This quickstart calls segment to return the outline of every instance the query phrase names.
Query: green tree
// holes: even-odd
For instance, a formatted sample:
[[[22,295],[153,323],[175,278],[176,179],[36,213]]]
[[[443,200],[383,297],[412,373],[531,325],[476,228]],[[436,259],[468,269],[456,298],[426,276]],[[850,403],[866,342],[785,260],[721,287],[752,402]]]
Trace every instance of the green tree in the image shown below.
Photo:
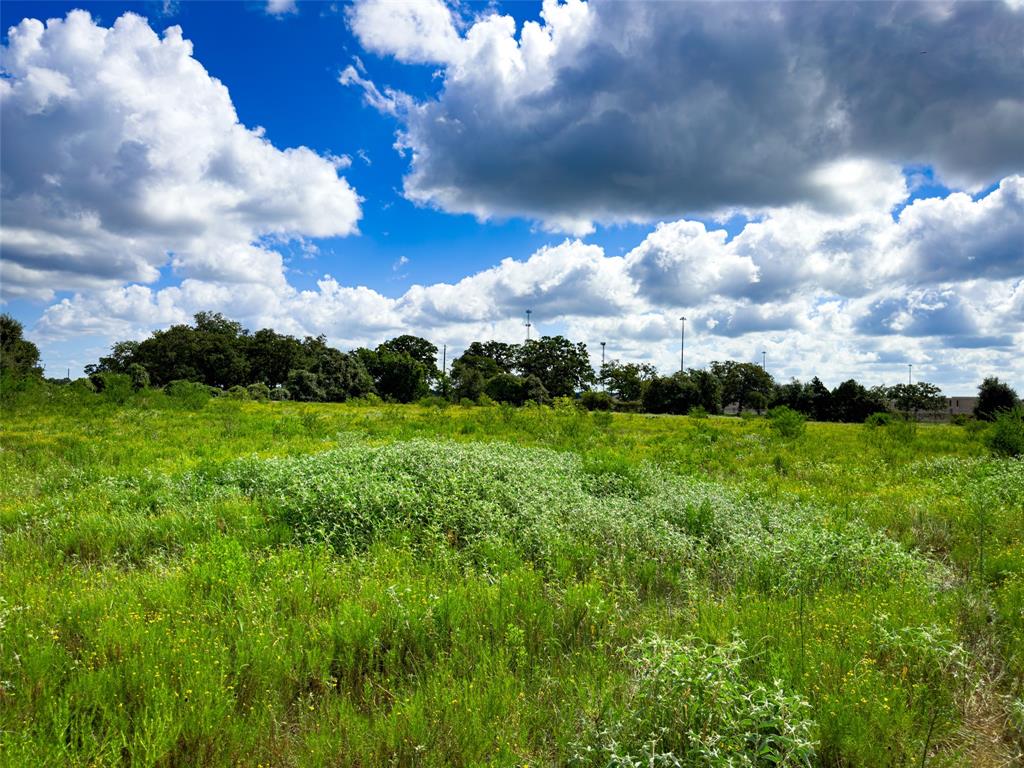
[[[785,407],[806,415],[810,414],[813,409],[813,393],[810,385],[793,378],[790,382],[778,385],[773,396],[770,401],[771,408]]]
[[[489,379],[486,383],[484,392],[495,402],[521,405],[526,401],[526,393],[525,380],[521,377],[508,373],[501,372]]]
[[[710,370],[719,380],[722,386],[722,401],[724,405],[736,404],[740,414],[746,407],[758,405],[763,408],[773,394],[775,387],[773,378],[760,366],[753,363],[730,361],[720,362],[716,361],[711,363]]]
[[[0,371],[5,380],[16,380],[29,378],[36,379],[41,378],[43,372],[39,365],[39,350],[35,344],[23,338],[23,325],[9,314],[3,313],[0,317]]]
[[[817,421],[830,421],[833,417],[833,413],[832,393],[816,375],[808,384],[811,406],[810,417]]]
[[[127,373],[130,366],[137,363],[139,341],[117,341],[113,346],[109,355],[100,357],[97,364],[86,365],[84,369],[87,375],[102,372]]]
[[[489,359],[464,355],[453,362],[450,376],[453,395],[456,401],[464,399],[477,400],[484,391],[488,378],[503,372]],[[493,367],[487,376],[484,371],[487,362]]]
[[[881,389],[875,389],[869,390],[854,380],[850,379],[840,384],[832,391],[830,399],[832,419],[840,422],[861,423],[871,414],[888,411],[885,391]]]
[[[405,334],[384,342],[377,347],[378,354],[384,353],[405,354],[422,365],[428,378],[432,381],[437,379],[440,373],[437,363],[438,347],[427,340],[416,336]]]
[[[978,402],[974,409],[975,416],[980,420],[993,421],[1000,412],[1013,410],[1019,401],[1016,391],[1010,386],[996,377],[986,377],[978,388]]]
[[[375,387],[374,381],[358,355],[342,353],[334,348],[327,346],[325,337],[321,336],[316,338],[307,338],[303,344],[307,368],[317,376],[319,386],[323,389],[325,400],[333,402],[341,402],[353,397],[361,397],[374,391]]]
[[[641,401],[645,389],[657,375],[657,371],[652,365],[645,363],[629,363],[623,364],[616,360],[606,362],[602,367],[599,379],[609,393],[619,400],[628,401]]]
[[[287,381],[287,389],[290,394],[290,399],[303,402],[319,402],[325,400],[325,393],[315,373],[302,369],[297,369],[290,372]]]
[[[520,348],[516,368],[522,376],[537,376],[551,397],[571,396],[585,388],[594,381],[594,374],[585,343],[573,343],[559,335],[557,336],[544,336],[540,339],[528,341]]]
[[[377,392],[381,397],[403,403],[412,402],[429,394],[428,375],[427,369],[423,363],[407,354],[385,350],[377,352],[375,377]]]
[[[691,376],[685,373],[677,373],[666,377],[656,377],[650,381],[644,392],[643,399],[643,408],[645,412],[668,414],[687,414],[691,408],[701,405],[701,393],[696,383]]]
[[[301,341],[295,337],[278,333],[271,329],[261,329],[247,338],[244,347],[249,369],[250,382],[262,382],[272,388],[286,383],[290,370],[308,368],[307,349]]]
[[[935,412],[943,410],[946,406],[947,402],[939,387],[926,381],[910,384],[899,384],[888,388],[886,393],[896,409],[909,417],[915,417],[921,412]]]
[[[496,369],[509,374],[515,370],[520,350],[520,345],[494,341],[481,342],[475,341],[465,349],[463,357],[483,358],[492,361]]]
[[[698,405],[710,414],[722,414],[723,399],[721,382],[713,372],[701,369],[689,369],[688,376],[697,388],[698,394]]]
[[[229,320],[219,313],[202,312],[195,314],[194,325],[176,325],[164,330],[159,330],[140,343],[131,361],[144,365],[154,385],[161,386],[178,379],[197,381],[223,389],[249,382],[249,366],[246,356],[247,334],[239,323]]]

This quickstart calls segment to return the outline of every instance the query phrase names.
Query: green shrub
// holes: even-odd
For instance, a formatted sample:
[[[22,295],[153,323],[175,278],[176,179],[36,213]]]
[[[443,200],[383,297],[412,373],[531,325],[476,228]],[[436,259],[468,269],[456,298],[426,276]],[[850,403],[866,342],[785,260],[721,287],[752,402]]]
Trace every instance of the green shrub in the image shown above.
[[[884,412],[877,412],[870,415],[865,419],[864,424],[869,427],[874,428],[887,426],[892,423],[893,417],[890,413]]]
[[[257,401],[264,402],[270,399],[271,395],[271,390],[264,382],[258,382],[248,385],[247,390],[250,398]]]
[[[955,426],[966,426],[970,423],[976,420],[971,415],[965,414],[954,414],[951,418],[951,424]]]
[[[173,403],[182,408],[189,410],[199,410],[205,407],[211,396],[208,387],[200,383],[184,380],[175,380],[166,385],[163,392]]]
[[[94,394],[97,390],[93,381],[88,377],[84,377],[74,380],[70,385],[71,391],[81,394]]]
[[[325,400],[325,393],[316,374],[304,369],[291,370],[288,376],[287,387],[291,394],[291,399],[302,402],[321,402]]]
[[[132,379],[128,375],[108,372],[91,374],[90,378],[97,392],[102,395],[103,399],[118,404],[123,404],[129,399],[133,391]]]
[[[235,400],[249,400],[249,393],[246,387],[239,385],[235,385],[226,390],[225,397]]]
[[[279,385],[270,391],[270,399],[274,401],[286,401],[291,399],[290,391],[287,387]]]
[[[804,434],[806,427],[806,416],[784,405],[770,409],[766,415],[770,428],[784,438],[791,439],[799,437]]]
[[[710,416],[708,412],[703,406],[699,405],[695,406],[689,410],[688,414],[691,418],[702,419],[706,419]]]
[[[608,411],[612,410],[614,402],[612,397],[607,392],[589,390],[582,393],[580,400],[581,405],[589,411]]]
[[[1018,457],[1024,455],[1024,409],[1017,405],[1013,410],[998,412],[992,425],[985,435],[985,442],[994,455],[1002,457]]]
[[[150,377],[145,367],[138,363],[132,363],[128,368],[127,372],[131,380],[133,390],[138,391],[149,387],[150,383]]]

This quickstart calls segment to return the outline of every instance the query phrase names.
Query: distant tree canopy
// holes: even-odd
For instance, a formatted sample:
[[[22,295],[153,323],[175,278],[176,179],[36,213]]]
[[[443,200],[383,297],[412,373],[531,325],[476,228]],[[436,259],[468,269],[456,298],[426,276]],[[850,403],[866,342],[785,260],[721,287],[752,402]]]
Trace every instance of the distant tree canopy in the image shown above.
[[[438,347],[425,339],[407,334],[386,341],[379,345],[376,350],[379,356],[388,353],[399,355],[405,355],[422,365],[429,379],[435,380],[440,376],[440,371],[437,366],[437,359]]]
[[[546,401],[550,397],[572,396],[587,389],[595,379],[585,344],[572,342],[561,336],[545,336],[519,345],[492,341],[471,343],[462,355],[453,361],[451,372],[452,391],[456,398],[476,399],[482,393],[502,402]]]
[[[994,420],[1000,412],[1009,412],[1018,404],[1019,399],[1015,390],[997,377],[986,377],[978,388],[978,401],[974,410],[975,416],[980,419],[990,421]]]
[[[574,343],[562,336],[547,336],[525,342],[517,353],[516,368],[521,376],[536,376],[551,397],[572,396],[577,392],[586,389],[595,379],[585,343]]]
[[[39,365],[39,350],[35,344],[23,338],[23,325],[7,313],[0,315],[0,372],[5,380],[14,380],[29,378],[41,378],[43,372]]]
[[[96,365],[86,366],[86,374],[109,373],[131,374],[133,382],[142,382],[144,373],[153,386],[164,386],[174,381],[192,381],[223,389],[260,383],[273,390],[288,384],[287,390],[298,399],[340,401],[374,392],[374,383],[360,359],[328,346],[324,336],[306,338],[302,340],[266,328],[253,333],[219,313],[201,312],[196,314],[192,325],[180,324],[156,331],[144,341],[124,341],[115,343],[109,355],[101,357]]]
[[[684,373],[678,372],[668,377],[653,377],[644,388],[642,396],[643,410],[652,413],[685,414],[698,407],[712,414],[722,413],[723,403],[723,387],[721,381],[711,371],[691,369]]]
[[[775,386],[773,378],[760,366],[753,363],[730,361],[721,362],[715,361],[709,365],[710,372],[720,381],[722,388],[722,401],[724,405],[736,404],[740,412],[749,407],[753,407],[759,411],[764,409],[774,394]]]
[[[896,409],[906,416],[915,416],[920,412],[934,412],[942,410],[946,407],[946,400],[938,386],[927,382],[920,382],[912,384],[899,384],[888,388],[886,395]]]
[[[729,360],[712,362],[708,367],[660,377],[652,364],[608,361],[595,376],[586,345],[560,336],[545,336],[519,344],[494,341],[472,341],[445,372],[437,367],[438,347],[427,339],[406,333],[383,342],[373,349],[359,348],[347,353],[329,346],[325,336],[298,338],[266,328],[253,333],[219,313],[199,312],[190,324],[176,324],[141,341],[119,341],[94,365],[86,366],[86,373],[121,375],[129,390],[189,381],[262,399],[289,399],[337,402],[373,394],[390,401],[413,402],[433,392],[456,402],[490,400],[518,405],[528,402],[545,403],[556,397],[582,397],[597,382],[602,390],[580,401],[588,408],[642,409],[652,413],[685,414],[697,407],[713,415],[732,405],[741,412],[785,406],[815,421],[863,422],[868,416],[891,408],[910,416],[943,410],[947,401],[938,387],[927,382],[868,388],[851,378],[831,390],[817,377],[778,384],[759,364]],[[4,314],[0,328],[3,376],[40,376],[38,348],[22,338],[22,324]],[[1019,403],[1016,391],[995,377],[985,379],[979,388],[978,417],[991,419]],[[95,379],[105,385],[115,379]]]
[[[869,390],[851,378],[837,386],[831,393],[830,402],[829,420],[844,422],[862,422],[873,413],[888,411],[887,396],[884,388],[874,388]]]
[[[611,395],[620,400],[629,401],[640,401],[643,397],[645,389],[657,376],[657,371],[652,365],[644,363],[629,363],[623,364],[616,360],[611,360],[602,366],[598,380]]]

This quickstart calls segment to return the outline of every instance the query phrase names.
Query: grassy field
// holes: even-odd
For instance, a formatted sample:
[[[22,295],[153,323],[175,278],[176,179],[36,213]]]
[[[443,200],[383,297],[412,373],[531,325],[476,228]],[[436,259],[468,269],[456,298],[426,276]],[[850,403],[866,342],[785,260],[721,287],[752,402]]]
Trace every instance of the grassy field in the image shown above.
[[[0,438],[0,764],[15,766],[115,765],[134,766],[705,766],[995,766],[1016,764],[1024,741],[1024,463],[989,458],[975,431],[955,426],[809,424],[803,436],[784,439],[763,420],[591,414],[574,410],[260,403],[214,400],[198,411],[177,407],[160,393],[144,393],[123,406],[68,394],[4,409]]]

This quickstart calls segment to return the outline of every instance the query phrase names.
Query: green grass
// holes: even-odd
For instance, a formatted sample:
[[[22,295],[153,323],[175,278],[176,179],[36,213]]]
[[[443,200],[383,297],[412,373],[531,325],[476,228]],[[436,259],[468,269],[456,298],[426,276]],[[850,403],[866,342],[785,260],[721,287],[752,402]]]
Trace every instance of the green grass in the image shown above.
[[[569,407],[528,409],[259,403],[218,400],[192,411],[156,392],[141,393],[123,406],[57,389],[47,397],[4,407],[0,437],[0,765],[246,766],[653,765],[995,766],[1009,764],[1024,746],[1024,464],[988,456],[981,436],[958,426],[878,427],[813,423],[789,437],[762,420],[587,414]]]

